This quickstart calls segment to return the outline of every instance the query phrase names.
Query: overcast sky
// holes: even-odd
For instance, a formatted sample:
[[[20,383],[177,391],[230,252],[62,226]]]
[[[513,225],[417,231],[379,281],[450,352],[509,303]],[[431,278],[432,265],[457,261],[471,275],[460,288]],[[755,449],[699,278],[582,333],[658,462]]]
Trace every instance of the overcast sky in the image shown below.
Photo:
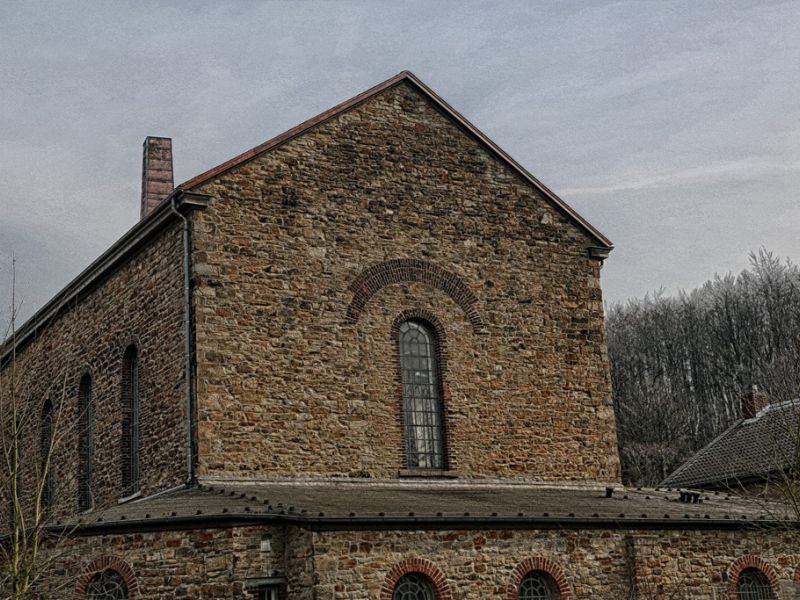
[[[669,292],[694,287],[716,274],[745,268],[749,251],[763,246],[800,263],[800,2],[662,2],[446,2],[442,1],[274,2],[5,2],[0,3],[0,299],[5,307],[10,299],[10,255],[17,258],[17,294],[24,299],[22,317],[31,315],[138,219],[142,140],[149,134],[173,137],[176,185],[405,69],[411,70],[603,232],[617,245],[602,273],[605,299],[618,302],[662,287]]]

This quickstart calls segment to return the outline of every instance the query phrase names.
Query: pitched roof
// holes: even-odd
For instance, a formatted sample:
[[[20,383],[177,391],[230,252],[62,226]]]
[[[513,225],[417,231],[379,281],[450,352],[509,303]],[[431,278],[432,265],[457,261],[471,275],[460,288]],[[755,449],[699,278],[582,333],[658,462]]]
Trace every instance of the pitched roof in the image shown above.
[[[752,525],[753,520],[781,520],[780,504],[768,511],[763,503],[714,492],[701,496],[698,503],[681,502],[677,493],[658,489],[640,490],[616,489],[611,498],[607,497],[604,488],[561,485],[502,484],[452,482],[443,483],[369,482],[331,482],[286,481],[282,482],[221,482],[188,488],[82,515],[79,528],[88,532],[99,529],[132,528],[177,528],[191,525],[254,522],[290,522],[305,526],[347,529],[358,527],[441,527],[486,524],[498,526],[531,527],[700,527],[733,528]]]
[[[488,150],[533,186],[563,214],[582,229],[602,247],[608,249],[614,248],[612,242],[498,146],[475,126],[453,108],[410,71],[403,71],[397,75],[255,147],[179,185],[180,189],[191,189],[201,185],[226,172],[302,134],[315,126],[325,122],[357,106],[385,90],[401,83],[405,82],[416,88],[447,116]]]
[[[663,486],[699,487],[736,484],[754,477],[763,477],[785,468],[800,446],[800,399],[768,405],[750,419],[740,419],[692,457],[662,482]]]

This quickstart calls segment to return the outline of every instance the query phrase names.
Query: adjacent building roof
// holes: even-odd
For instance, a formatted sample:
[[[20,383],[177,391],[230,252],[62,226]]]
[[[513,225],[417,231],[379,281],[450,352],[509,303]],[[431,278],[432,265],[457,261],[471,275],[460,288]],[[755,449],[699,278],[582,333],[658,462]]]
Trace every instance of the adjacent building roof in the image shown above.
[[[705,487],[728,487],[757,478],[762,478],[784,469],[800,449],[800,399],[768,405],[757,413],[753,418],[739,420],[691,458],[662,482],[662,486]]]
[[[428,99],[442,112],[489,151],[542,193],[545,198],[596,241],[599,247],[609,251],[613,246],[612,242],[523,167],[475,126],[453,108],[410,71],[403,71],[397,75],[257,146],[179,185],[179,189],[193,189],[238,166],[297,137],[313,127],[329,120],[357,106],[387,89],[404,82],[412,86]]]
[[[467,526],[544,528],[565,527],[739,528],[760,521],[784,520],[785,514],[776,503],[772,509],[761,503],[718,492],[695,496],[694,502],[681,501],[679,492],[663,489],[635,490],[615,489],[609,498],[605,488],[571,487],[562,485],[372,482],[295,482],[262,483],[217,483],[189,488],[83,515],[78,527],[86,533],[121,528],[142,529],[218,525],[225,523],[289,522],[306,527],[338,529],[404,527],[445,528]]]

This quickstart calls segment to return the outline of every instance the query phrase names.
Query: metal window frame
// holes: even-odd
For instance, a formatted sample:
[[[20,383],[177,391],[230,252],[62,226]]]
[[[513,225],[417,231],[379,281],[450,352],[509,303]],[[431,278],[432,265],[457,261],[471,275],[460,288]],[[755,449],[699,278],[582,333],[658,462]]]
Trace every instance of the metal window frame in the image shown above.
[[[436,329],[428,322],[419,318],[409,318],[400,323],[397,329],[400,372],[400,381],[402,389],[402,406],[406,468],[412,469],[426,469],[443,470],[447,469],[447,462],[445,440],[444,415],[441,386],[441,369]],[[423,356],[412,352],[411,341],[405,336],[409,333],[411,325],[424,336],[428,364],[426,382],[408,381],[408,372],[418,370],[411,360]],[[426,448],[421,452],[417,440],[418,428],[425,434],[423,446]],[[430,405],[422,412],[415,406],[420,402]],[[421,395],[417,393],[420,387],[427,387],[427,392]]]

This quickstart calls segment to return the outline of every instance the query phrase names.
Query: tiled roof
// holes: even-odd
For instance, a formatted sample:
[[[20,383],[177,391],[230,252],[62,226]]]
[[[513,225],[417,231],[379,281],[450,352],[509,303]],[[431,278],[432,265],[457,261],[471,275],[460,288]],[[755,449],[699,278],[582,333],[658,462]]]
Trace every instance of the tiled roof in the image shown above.
[[[526,526],[659,527],[738,527],[760,519],[779,520],[779,512],[766,509],[761,503],[720,493],[702,494],[696,503],[681,502],[677,491],[659,489],[639,490],[615,489],[610,499],[603,488],[511,484],[421,483],[384,483],[359,481],[351,483],[314,482],[222,483],[189,488],[83,515],[80,525],[86,529],[129,527],[174,527],[203,522],[255,522],[286,521],[308,526],[336,528],[403,526],[467,526],[474,524]]]
[[[764,477],[771,473],[782,470],[800,447],[800,399],[792,401],[768,405],[751,419],[740,419],[670,475],[661,485],[666,486],[703,487],[716,485],[729,486],[757,477]]]

